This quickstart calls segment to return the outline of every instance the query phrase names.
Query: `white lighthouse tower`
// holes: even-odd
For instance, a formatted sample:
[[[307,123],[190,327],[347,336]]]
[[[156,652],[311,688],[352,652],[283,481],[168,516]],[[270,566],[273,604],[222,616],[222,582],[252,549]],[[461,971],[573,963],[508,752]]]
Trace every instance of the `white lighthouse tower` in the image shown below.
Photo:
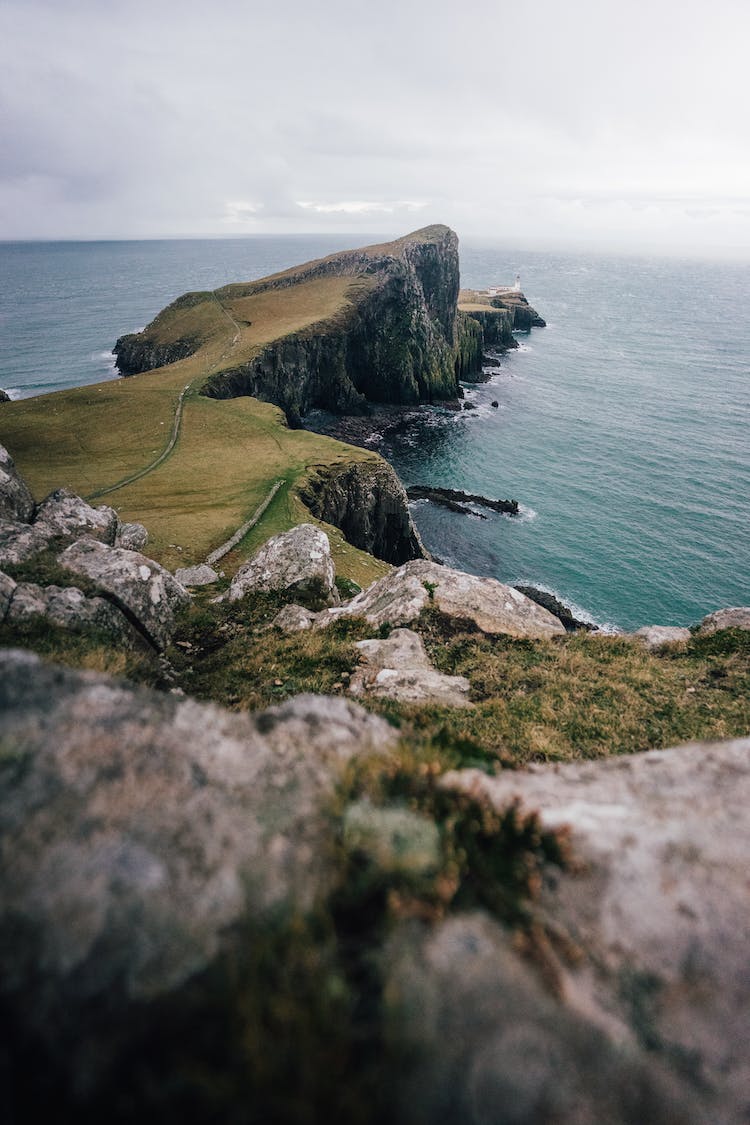
[[[519,293],[521,290],[520,273],[517,273],[515,279],[514,290]]]

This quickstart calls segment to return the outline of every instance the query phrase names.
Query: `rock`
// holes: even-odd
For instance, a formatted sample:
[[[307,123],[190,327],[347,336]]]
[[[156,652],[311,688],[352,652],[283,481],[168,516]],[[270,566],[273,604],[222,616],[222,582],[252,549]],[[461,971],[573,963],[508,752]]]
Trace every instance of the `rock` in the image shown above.
[[[750,607],[733,607],[716,611],[702,619],[698,627],[699,632],[705,634],[713,633],[723,629],[731,628],[750,629]]]
[[[429,659],[421,637],[410,629],[395,629],[386,640],[366,640],[358,642],[356,646],[364,663],[351,675],[350,694],[390,698],[406,703],[437,703],[445,706],[460,707],[470,706],[468,699],[470,683],[465,677],[443,675],[436,670]]]
[[[412,559],[427,557],[410,514],[406,493],[394,470],[384,460],[361,461],[317,467],[309,473],[300,491],[300,498],[314,516],[339,528],[349,543],[389,563],[400,564]]]
[[[463,403],[463,411],[474,410],[477,408],[475,403],[467,401]]]
[[[0,519],[0,565],[15,565],[25,562],[47,549],[49,545],[49,538],[46,528],[15,521]]]
[[[402,924],[384,954],[387,1043],[394,1057],[412,1059],[412,1067],[402,1067],[393,1084],[389,1119],[396,1125],[432,1125],[436,1122],[455,1122],[464,1125],[594,1125],[709,1125],[691,1097],[680,1094],[655,1058],[644,1051],[624,1049],[573,1007],[558,1002],[540,983],[531,966],[515,953],[509,934],[484,914],[454,916],[430,929]]]
[[[595,631],[596,627],[592,622],[577,618],[569,607],[549,592],[532,586],[517,586],[516,589],[531,600],[542,606],[559,619],[567,632],[574,632],[579,630],[590,631]]]
[[[315,616],[312,612],[299,605],[293,603],[283,607],[270,623],[285,633],[292,633],[302,631],[311,627]]]
[[[227,596],[230,601],[235,601],[254,591],[276,591],[288,594],[292,600],[296,597],[331,605],[338,602],[339,596],[335,586],[335,570],[328,539],[324,532],[310,524],[302,524],[267,541],[252,558],[239,569],[231,583]]]
[[[34,527],[44,533],[48,539],[56,537],[72,542],[85,536],[95,538],[109,545],[114,544],[118,523],[117,513],[112,508],[105,506],[94,508],[76,494],[65,488],[60,488],[50,494],[39,506],[34,522]]]
[[[512,636],[541,638],[564,634],[564,628],[558,619],[511,587],[506,586],[492,578],[481,578],[425,560],[418,560],[406,564],[388,574],[343,606],[324,611],[316,618],[315,627],[322,627],[343,615],[364,617],[371,625],[405,625],[414,622],[426,605],[433,604],[446,616],[473,624],[478,629],[489,634],[508,634]]]
[[[697,1106],[688,1120],[740,1122],[746,1110],[750,1076],[750,1059],[745,1048],[750,989],[747,967],[747,874],[750,869],[750,738],[726,743],[695,745],[601,761],[547,766],[490,777],[475,770],[455,771],[442,780],[447,788],[483,795],[499,810],[518,798],[526,808],[539,811],[543,827],[571,826],[573,851],[584,867],[575,874],[558,874],[547,882],[541,901],[540,922],[547,921],[582,953],[579,964],[558,964],[560,990],[567,1010],[577,1010],[629,1049],[647,1049],[675,1072],[699,1104],[701,1093],[712,1098],[712,1111],[703,1116]]]
[[[1,842],[3,893],[0,903],[0,994],[5,1032],[2,1049],[5,1104],[14,1105],[20,1096],[57,1099],[57,1120],[101,1120],[100,1111],[124,1090],[131,1120],[149,1082],[132,1063],[146,1035],[159,1045],[169,1036],[200,1036],[217,1019],[216,994],[199,987],[214,966],[262,955],[263,928],[285,913],[300,916],[330,887],[336,870],[326,845],[329,821],[321,809],[331,799],[343,768],[353,757],[389,753],[397,736],[389,725],[348,700],[304,695],[256,715],[234,714],[214,706],[43,663],[27,652],[0,654]],[[159,1072],[160,1104],[182,1118],[179,1051],[170,1057],[171,1072]],[[23,1120],[39,1119],[25,1101]]]
[[[5,520],[24,522],[29,522],[33,517],[35,506],[32,494],[28,486],[16,469],[15,465],[7,450],[0,444],[0,519]]]
[[[680,627],[651,625],[639,628],[633,635],[638,638],[651,650],[656,650],[670,644],[690,641],[691,634],[689,629]]]
[[[173,630],[175,612],[190,601],[190,594],[171,574],[157,563],[139,553],[121,548],[109,547],[93,539],[83,539],[69,546],[59,557],[60,564],[72,572],[89,578],[108,594],[129,619],[134,619],[147,637],[158,649],[165,647]]]
[[[8,393],[4,390],[0,388],[0,403],[10,402],[11,399]]]
[[[175,571],[175,576],[176,580],[186,587],[195,586],[210,585],[218,581],[220,575],[214,569],[206,564],[202,564],[191,567],[181,568]]]
[[[491,407],[496,409],[499,408],[499,403],[496,399],[491,402]]]
[[[413,875],[423,875],[438,870],[441,858],[440,835],[436,823],[405,808],[387,808],[373,807],[369,802],[359,801],[348,806],[343,817],[343,844],[347,851],[359,853],[383,872]]]
[[[454,510],[466,511],[465,505],[471,503],[485,507],[492,510],[516,516],[519,512],[518,500],[511,499],[498,499],[490,498],[460,490],[430,486],[414,485],[407,490],[407,496],[411,499],[428,499]]]
[[[129,550],[141,551],[147,545],[148,539],[148,532],[143,524],[136,522],[127,522],[118,524],[114,545]]]
[[[104,633],[114,640],[133,640],[133,629],[120,610],[103,598],[86,596],[77,587],[60,587],[54,585],[43,587],[30,583],[19,583],[16,587],[7,615],[8,622],[20,622],[38,615],[54,625],[75,632],[87,632],[91,630]]]
[[[16,586],[16,581],[0,570],[0,624],[4,623]]]

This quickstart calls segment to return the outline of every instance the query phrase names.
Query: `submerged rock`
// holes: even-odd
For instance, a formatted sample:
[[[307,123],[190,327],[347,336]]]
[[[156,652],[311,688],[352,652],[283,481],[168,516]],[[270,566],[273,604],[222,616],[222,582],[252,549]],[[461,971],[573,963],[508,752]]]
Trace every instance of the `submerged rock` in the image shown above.
[[[580,1013],[629,1051],[645,1049],[672,1071],[695,1101],[686,1120],[740,1122],[745,1112],[750,1081],[750,1061],[745,1048],[750,989],[747,967],[747,873],[750,868],[750,738],[727,743],[701,744],[602,761],[546,766],[490,777],[476,770],[455,771],[443,778],[444,787],[486,798],[499,810],[518,798],[526,809],[539,811],[542,827],[571,826],[573,852],[582,862],[582,870],[548,880],[541,902],[541,920],[547,919],[561,939],[579,950],[577,962],[553,957],[565,1011]]]
[[[28,522],[32,519],[35,507],[33,496],[27,484],[16,468],[13,460],[6,449],[0,444],[0,519],[13,521]]]
[[[470,707],[468,696],[471,686],[465,677],[444,675],[438,672],[428,657],[422,638],[416,632],[402,628],[393,631],[387,639],[381,640],[374,639],[357,642],[356,646],[363,664],[351,675],[350,694],[394,699],[406,703],[430,703],[453,707]]]
[[[750,629],[750,607],[733,607],[716,611],[702,619],[698,627],[699,632],[706,634],[729,628]]]
[[[292,601],[297,598],[335,605],[340,600],[335,584],[335,571],[328,538],[322,530],[310,524],[302,524],[267,541],[252,558],[239,569],[232,581],[227,596],[230,601],[238,600],[253,591],[275,591],[287,593]]]
[[[406,625],[416,620],[424,608],[433,603],[445,616],[469,623],[484,633],[539,638],[564,634],[565,630],[559,619],[518,592],[492,578],[481,578],[425,560],[418,560],[406,564],[388,574],[343,606],[322,612],[316,619],[316,627],[322,627],[343,615],[362,616],[372,625]]]
[[[175,612],[190,601],[190,594],[167,570],[154,561],[137,552],[109,546],[88,538],[74,543],[59,556],[60,565],[74,573],[87,577],[109,594],[130,619],[134,619],[151,642],[158,648],[165,648],[173,630]]]

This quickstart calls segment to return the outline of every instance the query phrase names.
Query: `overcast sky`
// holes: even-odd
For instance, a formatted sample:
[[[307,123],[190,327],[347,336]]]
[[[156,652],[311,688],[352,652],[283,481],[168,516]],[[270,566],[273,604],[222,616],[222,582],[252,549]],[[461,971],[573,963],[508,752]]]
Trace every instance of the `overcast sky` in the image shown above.
[[[451,224],[463,237],[486,236],[530,247],[570,245],[750,254],[750,5],[747,0],[533,0],[475,0],[469,5],[433,0],[53,0],[0,0],[0,238],[136,237],[314,231],[404,232],[436,220]]]

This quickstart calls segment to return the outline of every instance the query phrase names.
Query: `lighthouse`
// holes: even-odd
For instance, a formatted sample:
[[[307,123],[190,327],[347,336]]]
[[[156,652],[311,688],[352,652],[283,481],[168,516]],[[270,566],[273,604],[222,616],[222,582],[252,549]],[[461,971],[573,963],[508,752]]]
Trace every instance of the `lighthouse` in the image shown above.
[[[520,275],[521,274],[517,273],[515,279],[514,289],[517,293],[521,291]]]

